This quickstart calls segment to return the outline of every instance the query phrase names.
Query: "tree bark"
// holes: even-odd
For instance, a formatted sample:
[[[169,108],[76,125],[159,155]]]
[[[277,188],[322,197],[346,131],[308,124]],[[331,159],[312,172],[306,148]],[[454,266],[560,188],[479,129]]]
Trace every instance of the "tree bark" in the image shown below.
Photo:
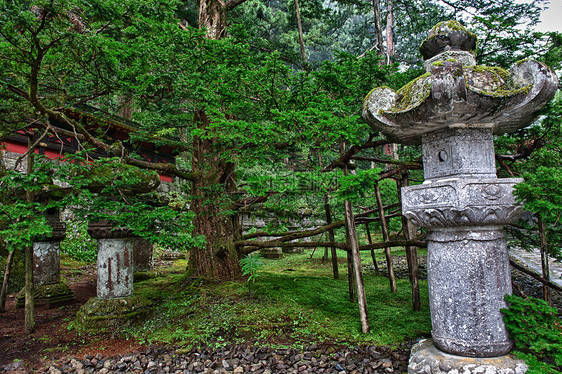
[[[238,213],[227,212],[232,205],[227,192],[236,190],[235,171],[235,165],[221,159],[216,139],[202,139],[194,136],[193,145],[193,169],[200,173],[202,177],[192,183],[192,189],[193,201],[190,209],[195,213],[194,223],[195,227],[194,234],[206,236],[206,245],[190,249],[189,268],[195,276],[201,276],[217,280],[227,280],[241,278],[238,252],[235,247],[234,242],[241,239],[241,228]],[[199,128],[206,128],[210,125],[205,111],[197,111],[194,116]]]
[[[380,0],[372,0],[373,10],[374,22],[376,38],[376,43],[377,53],[380,57],[385,55],[383,41],[382,27],[380,11]]]
[[[241,278],[241,271],[239,263],[240,256],[233,242],[241,239],[241,227],[238,214],[233,212],[233,205],[228,192],[236,190],[235,167],[234,163],[224,161],[221,157],[221,152],[229,151],[221,148],[217,139],[194,136],[193,140],[192,163],[193,170],[201,177],[192,181],[192,194],[194,199],[190,209],[195,213],[194,226],[194,235],[203,235],[206,239],[206,244],[191,249],[189,259],[188,270],[195,275],[222,281]],[[218,39],[226,36],[226,16],[227,6],[223,0],[201,0],[199,10],[199,28],[205,29],[207,39]],[[209,127],[210,121],[205,110],[196,110],[194,114],[194,121],[197,127],[204,131]],[[229,2],[229,9],[233,8],[244,1]]]
[[[362,331],[365,334],[369,332],[369,323],[364,284],[363,277],[362,268],[356,229],[352,208],[352,204],[348,201],[344,201],[345,216],[346,222],[346,226],[348,234],[350,247],[353,258],[353,264],[357,290],[357,295]]]
[[[394,25],[393,14],[393,0],[387,0],[387,12],[386,35],[386,46],[387,60],[387,64],[390,64],[391,57],[393,57],[395,53],[394,48],[393,29]]]
[[[294,0],[295,6],[295,11],[298,31],[301,54],[303,62],[306,62],[306,56],[304,43],[302,26],[300,13],[298,0]]]
[[[550,281],[549,263],[548,256],[548,246],[546,236],[546,226],[540,214],[537,214],[538,222],[538,227],[540,243],[541,262],[542,268],[543,278],[548,281]],[[546,284],[543,282],[543,297],[545,301],[551,304],[550,295],[550,291]]]
[[[25,318],[25,332],[29,334],[32,333],[35,327],[34,314],[34,293],[33,270],[33,245],[25,246],[25,286],[24,290],[25,298],[24,310]],[[34,165],[34,150],[32,144],[32,139],[28,139],[28,147],[30,151],[27,157],[27,173],[29,176],[33,171]],[[32,191],[26,191],[26,198],[27,202],[32,202],[34,197]]]
[[[382,203],[382,199],[380,191],[380,187],[377,182],[375,185],[375,195],[377,202],[381,224],[383,240],[389,241],[389,231],[384,212],[384,208]],[[393,269],[392,256],[390,247],[385,247],[384,251],[386,259],[389,278],[391,291],[393,292],[397,292],[396,283],[395,277]]]
[[[226,4],[221,0],[200,0],[199,15],[199,29],[206,29],[206,37],[210,39],[220,39],[226,35]]]
[[[416,247],[412,246],[405,246],[406,251],[406,255],[412,291],[412,302],[414,311],[421,311],[421,304],[419,288],[418,260]],[[408,240],[409,240],[415,237],[415,226],[404,216],[401,217],[404,236]],[[397,182],[398,196],[401,204],[401,187],[409,186],[409,178],[408,171],[404,171],[402,174],[402,179]]]
[[[337,254],[336,248],[332,246],[331,249],[331,255],[333,275],[333,279],[339,279],[339,272]],[[332,221],[331,208],[329,202],[329,195],[325,193],[324,198],[324,204],[326,216],[326,224],[329,225],[333,222]],[[329,242],[335,242],[334,229],[328,230]]]
[[[15,251],[10,251],[8,255],[3,280],[2,287],[0,291],[0,312],[5,312],[5,307],[7,292],[7,290],[10,274],[12,264]]]

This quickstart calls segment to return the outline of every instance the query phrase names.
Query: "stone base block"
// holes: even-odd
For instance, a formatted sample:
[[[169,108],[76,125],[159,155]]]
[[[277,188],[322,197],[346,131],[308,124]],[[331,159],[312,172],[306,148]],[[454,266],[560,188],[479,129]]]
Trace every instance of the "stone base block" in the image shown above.
[[[187,257],[186,253],[169,250],[167,250],[160,255],[160,260],[165,261],[175,261],[181,259],[186,259]]]
[[[45,285],[34,285],[34,305],[44,305],[51,306],[63,304],[74,300],[75,296],[74,293],[67,284],[61,281],[57,283]],[[25,304],[25,292],[23,290],[18,293],[16,303],[16,308],[23,308]]]
[[[104,330],[117,329],[133,325],[149,315],[152,309],[150,301],[142,296],[133,295],[125,298],[103,299],[95,297],[88,300],[80,309],[77,314],[76,323],[77,328],[87,330],[100,329]]]
[[[154,278],[156,275],[154,272],[140,271],[136,272],[134,272],[134,282],[139,282]]]
[[[421,341],[412,348],[408,369],[408,374],[470,374],[524,374],[528,369],[527,365],[521,360],[517,360],[512,355],[507,355],[496,357],[482,358],[466,357],[449,354],[442,351],[437,348],[432,340],[429,339]]]
[[[259,253],[263,258],[270,259],[278,259],[283,258],[283,253],[281,249],[279,248],[262,248]]]
[[[300,248],[296,247],[298,248],[283,248],[282,251],[283,253],[292,254],[299,254],[304,252],[304,249],[302,248]]]

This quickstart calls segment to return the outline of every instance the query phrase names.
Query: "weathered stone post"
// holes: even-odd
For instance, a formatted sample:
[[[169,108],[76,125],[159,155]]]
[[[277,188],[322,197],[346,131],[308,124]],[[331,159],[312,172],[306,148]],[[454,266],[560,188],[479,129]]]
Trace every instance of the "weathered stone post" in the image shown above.
[[[463,372],[469,363],[464,357],[496,357],[509,353],[512,344],[502,319],[501,308],[505,307],[504,296],[511,293],[510,267],[503,226],[516,220],[521,212],[512,195],[513,186],[522,179],[497,179],[496,174],[493,136],[526,127],[535,119],[537,112],[556,92],[558,81],[552,70],[537,61],[527,60],[518,63],[509,72],[499,68],[476,65],[473,51],[476,46],[476,37],[454,20],[437,24],[430,32],[420,49],[425,60],[425,74],[395,92],[387,87],[375,88],[366,98],[363,115],[372,127],[380,131],[393,141],[406,144],[422,144],[425,182],[421,185],[402,188],[402,213],[416,225],[428,229],[428,277],[433,340],[438,349],[427,341],[414,348],[409,368],[409,373],[440,373],[456,369]],[[489,366],[492,373],[499,370],[524,371],[520,362],[502,358],[494,360],[472,361],[468,373],[478,366]]]
[[[113,229],[105,222],[97,222],[88,224],[88,232],[93,238],[97,239],[98,246],[97,267],[97,297],[102,299],[121,298],[127,297],[132,295],[134,290],[133,283],[134,268],[133,257],[133,236],[128,229]]]
[[[134,322],[136,318],[148,311],[148,300],[133,295],[134,290],[133,281],[134,273],[133,244],[135,239],[131,231],[125,228],[112,228],[107,222],[88,223],[88,233],[97,240],[98,246],[97,269],[97,297],[91,299],[82,306],[78,313],[78,319],[84,328],[97,328],[122,327]]]
[[[60,219],[60,214],[59,209],[53,208],[45,213],[45,217],[52,230],[51,234],[47,237],[37,238],[33,243],[33,267],[34,297],[35,305],[53,305],[70,301],[74,299],[74,293],[64,281],[61,281],[60,272],[60,243],[66,236],[65,225]],[[23,292],[18,295],[16,307],[24,307],[24,297]]]

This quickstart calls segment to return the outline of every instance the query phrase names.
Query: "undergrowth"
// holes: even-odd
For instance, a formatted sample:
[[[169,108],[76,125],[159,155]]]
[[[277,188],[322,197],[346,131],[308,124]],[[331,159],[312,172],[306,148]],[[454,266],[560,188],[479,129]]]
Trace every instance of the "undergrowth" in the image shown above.
[[[529,366],[528,374],[544,374],[549,373],[553,374],[562,372],[562,325],[557,315],[557,309],[549,306],[544,300],[529,298],[524,299],[520,297],[507,295],[506,300],[509,304],[509,309],[502,309],[506,326],[514,342],[516,350],[512,352],[519,358],[524,359]]]
[[[301,347],[314,342],[330,341],[345,344],[369,343],[389,345],[398,344],[409,338],[429,336],[430,323],[426,282],[422,280],[421,287],[423,308],[421,312],[412,312],[410,283],[406,280],[398,280],[398,293],[390,293],[387,277],[366,275],[365,282],[370,317],[371,333],[362,335],[357,304],[349,301],[345,262],[340,265],[340,280],[334,280],[331,275],[331,263],[319,261],[322,254],[318,252],[310,259],[310,251],[303,254],[291,254],[280,260],[259,259],[265,262],[253,284],[251,293],[244,282],[215,283],[200,279],[192,279],[182,274],[170,274],[136,283],[135,292],[159,303],[150,319],[135,327],[127,328],[127,334],[136,338],[142,343],[167,343],[189,348],[193,346],[211,346],[217,348],[230,343],[256,343],[261,345]],[[185,269],[185,261],[181,261],[179,267]]]

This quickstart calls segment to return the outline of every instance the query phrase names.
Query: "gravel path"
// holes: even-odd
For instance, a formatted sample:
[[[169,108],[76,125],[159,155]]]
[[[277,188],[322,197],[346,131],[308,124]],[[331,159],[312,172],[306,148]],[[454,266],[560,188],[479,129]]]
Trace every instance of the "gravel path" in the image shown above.
[[[193,349],[188,352],[181,352],[168,348],[151,348],[144,352],[136,351],[130,354],[106,358],[99,354],[95,357],[87,356],[81,358],[67,357],[38,372],[54,374],[73,373],[79,374],[92,373],[144,373],[149,374],[172,373],[210,373],[214,374],[231,373],[250,373],[261,374],[284,373],[353,373],[406,373],[410,348],[413,342],[407,342],[396,348],[368,346],[360,347],[340,347],[328,344],[314,345],[303,350],[289,349],[279,349],[241,345],[231,345],[216,350],[202,349]],[[25,373],[22,363],[16,362],[5,368],[12,373]]]

